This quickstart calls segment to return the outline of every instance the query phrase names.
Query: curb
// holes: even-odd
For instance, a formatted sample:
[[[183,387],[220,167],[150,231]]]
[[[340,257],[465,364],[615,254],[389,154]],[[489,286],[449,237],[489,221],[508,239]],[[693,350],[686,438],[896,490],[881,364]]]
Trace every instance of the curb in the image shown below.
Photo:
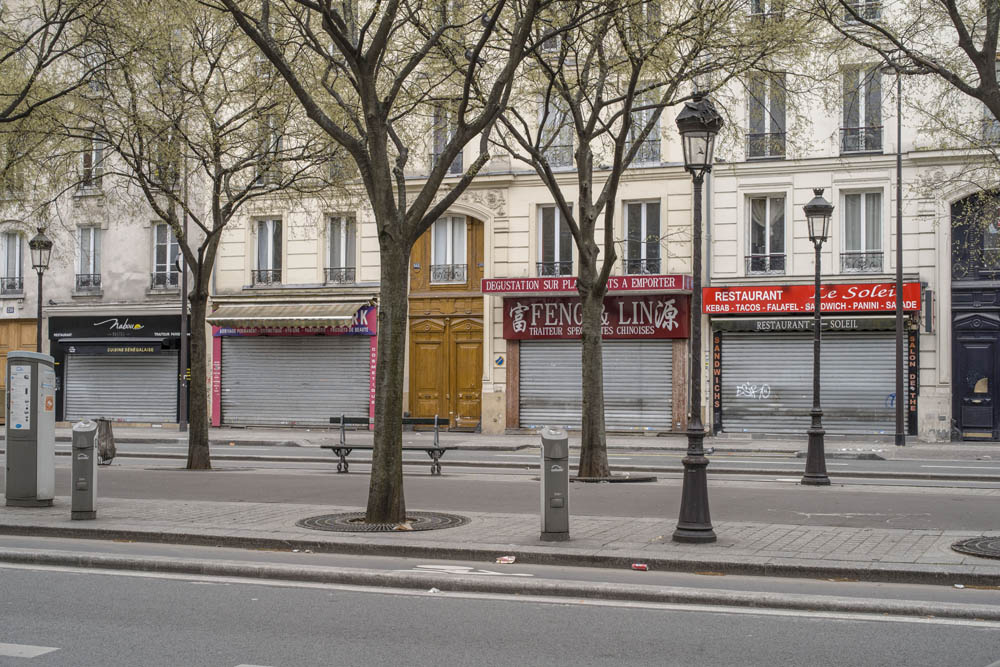
[[[415,544],[350,540],[324,541],[301,539],[284,539],[250,536],[225,536],[208,534],[151,532],[129,529],[76,528],[0,524],[0,535],[10,535],[127,541],[264,550],[307,550],[318,553],[331,553],[453,560],[493,561],[499,553],[516,556],[518,561],[528,564],[627,569],[638,560],[646,563],[652,569],[690,573],[710,571],[733,575],[820,579],[841,578],[874,582],[943,585],[952,585],[957,579],[966,586],[1000,586],[1000,575],[957,569],[941,564],[905,564],[905,570],[894,564],[874,562],[821,562],[789,559],[787,563],[778,562],[773,558],[744,559],[736,561],[714,560],[695,555],[690,558],[664,558],[632,554],[610,555],[588,552],[575,553],[544,546],[478,545]]]
[[[871,600],[818,595],[695,589],[682,587],[580,582],[530,578],[479,577],[369,570],[323,566],[307,567],[291,565],[149,557],[135,557],[12,549],[0,549],[0,562],[35,565],[48,565],[109,570],[168,573],[186,575],[217,576],[373,587],[385,587],[427,590],[430,586],[442,592],[470,592],[539,597],[569,598],[765,609],[802,610],[992,621],[1000,621],[1000,607],[988,605],[969,605],[945,602],[935,603],[901,600]]]

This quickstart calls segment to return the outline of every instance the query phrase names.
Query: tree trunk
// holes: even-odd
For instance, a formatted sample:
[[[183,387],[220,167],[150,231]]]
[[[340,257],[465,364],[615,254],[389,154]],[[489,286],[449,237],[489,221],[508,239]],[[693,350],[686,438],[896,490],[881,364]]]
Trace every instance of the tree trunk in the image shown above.
[[[196,288],[190,300],[191,312],[190,361],[191,373],[191,380],[189,392],[190,407],[189,418],[187,470],[211,470],[209,442],[209,422],[207,389],[208,383],[208,358],[204,333],[206,325],[207,294]]]
[[[579,275],[580,296],[582,305],[582,422],[581,447],[578,477],[609,477],[610,471],[607,456],[603,375],[602,334],[604,289],[594,289],[597,281],[596,258],[585,259],[581,253]]]
[[[369,523],[403,523],[406,517],[402,471],[402,400],[405,352],[408,318],[408,277],[410,245],[385,235],[380,238],[381,252],[381,282],[379,299],[374,444],[368,502],[365,521]]]

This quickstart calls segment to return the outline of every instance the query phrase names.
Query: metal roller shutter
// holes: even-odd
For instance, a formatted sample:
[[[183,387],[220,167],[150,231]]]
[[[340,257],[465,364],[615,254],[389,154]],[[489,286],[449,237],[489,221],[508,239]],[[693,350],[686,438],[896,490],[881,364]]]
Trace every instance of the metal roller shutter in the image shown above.
[[[65,376],[65,419],[70,422],[101,417],[115,420],[158,423],[177,422],[178,357],[176,353],[135,356],[83,355],[67,354]]]
[[[670,430],[672,419],[672,342],[659,340],[629,340],[625,341],[605,341],[603,346],[604,368],[605,415],[607,429],[615,431],[656,430]],[[546,425],[559,425],[575,429],[581,427],[582,379],[581,343],[577,341],[522,341],[520,345],[520,374],[519,395],[520,427],[535,428]]]
[[[722,429],[728,432],[805,432],[810,423],[809,412],[812,406],[813,339],[811,334],[762,335],[758,333],[725,333],[722,338]],[[824,332],[822,340],[821,365],[821,406],[823,410],[823,427],[829,433],[868,434],[894,433],[895,428],[895,340],[894,333],[866,332]]]
[[[370,341],[368,336],[312,336],[308,337],[224,337],[222,344],[222,378],[221,387],[222,421],[227,424],[328,425],[331,416],[367,416],[369,412],[370,364]]]

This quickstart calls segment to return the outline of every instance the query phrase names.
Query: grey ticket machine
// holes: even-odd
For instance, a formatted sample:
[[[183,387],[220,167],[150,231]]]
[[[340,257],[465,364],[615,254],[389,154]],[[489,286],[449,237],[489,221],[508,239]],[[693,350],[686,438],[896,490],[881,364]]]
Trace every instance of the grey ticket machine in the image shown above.
[[[541,476],[541,530],[540,539],[544,541],[563,541],[569,539],[569,505],[568,492],[569,478],[568,474],[569,462],[568,436],[564,429],[556,427],[546,427],[542,429]]]
[[[7,354],[6,383],[6,438],[5,493],[7,506],[52,506],[54,496],[55,438],[55,377],[53,357],[35,352],[12,351]]]
[[[86,420],[74,425],[72,431],[72,463],[71,520],[96,519],[97,468],[97,458],[95,450],[95,443],[98,427],[94,421]]]

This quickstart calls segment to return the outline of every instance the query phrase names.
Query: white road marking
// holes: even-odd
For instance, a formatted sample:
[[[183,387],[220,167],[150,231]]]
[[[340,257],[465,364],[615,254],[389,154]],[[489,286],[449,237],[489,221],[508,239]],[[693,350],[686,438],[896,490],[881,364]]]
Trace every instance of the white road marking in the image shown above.
[[[269,667],[271,666],[260,665],[241,663],[243,664],[237,665],[235,666],[237,667]]]
[[[480,569],[468,566],[450,565],[438,565],[430,564],[428,565],[416,565],[413,569],[395,570],[397,572],[425,572],[438,574],[473,575],[498,576],[533,577],[533,574],[523,573],[499,572]]]
[[[731,463],[741,463],[772,466],[786,466],[797,467],[804,466],[804,459],[800,462],[759,461],[747,460],[733,460],[716,457],[710,457],[712,464]],[[848,466],[849,464],[845,463],[831,462],[827,461],[826,466]]]
[[[926,468],[942,468],[963,469],[986,470],[997,470],[997,466],[963,466],[941,465],[923,465],[919,467]]]
[[[33,658],[59,650],[58,648],[16,644],[4,643],[0,643],[0,656],[6,657],[27,658]]]

